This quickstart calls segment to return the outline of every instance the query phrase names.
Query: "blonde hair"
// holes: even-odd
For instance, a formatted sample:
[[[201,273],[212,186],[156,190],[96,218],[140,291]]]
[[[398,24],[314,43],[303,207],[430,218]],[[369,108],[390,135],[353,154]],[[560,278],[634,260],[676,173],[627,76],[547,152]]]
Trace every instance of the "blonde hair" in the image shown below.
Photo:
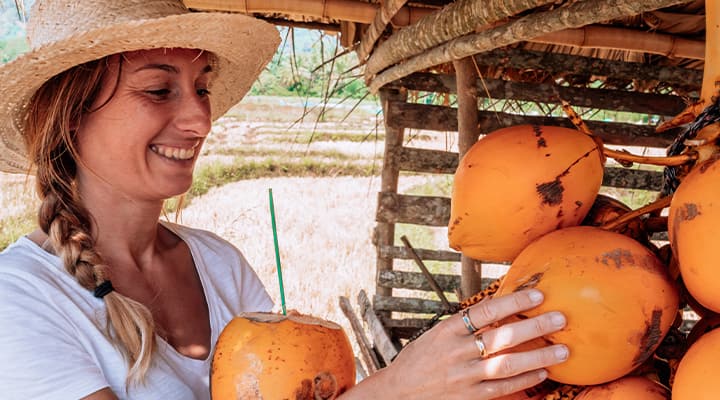
[[[76,188],[77,156],[74,126],[78,125],[83,115],[95,111],[90,109],[98,94],[109,62],[107,57],[102,59],[79,65],[52,78],[37,90],[27,108],[24,123],[26,147],[31,161],[36,168],[36,184],[41,203],[38,215],[39,227],[47,234],[53,250],[61,259],[67,272],[74,276],[82,287],[92,291],[107,280],[109,268],[95,248],[95,240],[92,235],[92,217],[83,205]],[[125,356],[128,363],[128,377],[126,383],[143,382],[151,363],[151,358],[155,344],[155,328],[151,312],[146,306],[114,291],[102,296],[107,309],[107,329],[106,334]]]

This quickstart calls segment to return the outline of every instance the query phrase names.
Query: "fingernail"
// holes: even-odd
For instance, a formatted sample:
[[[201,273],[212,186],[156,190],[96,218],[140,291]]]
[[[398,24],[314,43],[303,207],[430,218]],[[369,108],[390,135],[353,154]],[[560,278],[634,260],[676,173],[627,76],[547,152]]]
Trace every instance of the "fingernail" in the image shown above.
[[[533,303],[540,303],[543,299],[543,295],[540,291],[534,290],[530,290],[532,291],[529,291],[528,295],[530,299]]]
[[[560,327],[564,326],[566,322],[564,315],[558,312],[555,312],[551,314],[551,321],[555,326]]]
[[[542,370],[538,371],[538,376],[540,380],[543,380],[547,378],[548,374],[546,370]]]
[[[568,349],[564,346],[558,346],[554,351],[555,357],[559,360],[563,360],[567,359],[568,355]]]

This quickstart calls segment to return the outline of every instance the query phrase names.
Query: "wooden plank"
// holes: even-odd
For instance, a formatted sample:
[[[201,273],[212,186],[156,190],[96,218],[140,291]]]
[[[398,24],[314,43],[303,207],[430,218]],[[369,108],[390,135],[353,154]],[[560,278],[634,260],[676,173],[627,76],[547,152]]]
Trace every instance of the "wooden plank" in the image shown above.
[[[385,125],[385,131],[384,160],[381,175],[381,191],[393,192],[397,192],[399,176],[399,167],[396,161],[390,155],[395,149],[402,146],[405,128],[400,125],[389,126],[386,118]],[[394,245],[394,238],[395,228],[394,224],[379,222],[375,229],[375,236],[374,238],[376,246],[381,246]],[[407,97],[407,91],[401,92],[393,90],[382,90],[380,94],[381,103],[386,116],[390,112],[388,108],[389,104],[395,102],[404,103]],[[379,254],[376,260],[376,271],[393,270],[393,259],[384,257]],[[391,295],[387,288],[380,287],[376,287],[377,294]]]
[[[429,196],[400,195],[393,192],[380,192],[378,195],[378,206],[376,214],[376,221],[384,223],[405,223],[428,226],[447,226],[450,214],[450,199],[445,197]]]
[[[401,170],[424,173],[449,174],[454,174],[458,165],[458,153],[434,150],[404,147],[400,147],[394,150],[391,155],[399,165]],[[606,167],[603,179],[603,186],[623,188],[651,190],[659,191],[662,186],[663,177],[662,172],[612,167]]]
[[[373,301],[375,310],[380,311],[390,311],[407,313],[430,314],[434,314],[444,310],[443,304],[439,301],[426,299],[403,297],[398,297],[375,295]],[[453,307],[459,304],[457,302],[452,302]]]
[[[415,249],[419,256],[424,260],[458,262],[460,261],[460,253],[452,251],[421,249]],[[379,246],[378,249],[380,254],[384,257],[398,259],[412,259],[412,256],[410,255],[408,250],[403,247],[395,246]]]
[[[420,273],[404,271],[384,271],[378,274],[377,284],[387,287],[426,291],[432,291],[432,289],[422,274]],[[444,292],[453,293],[456,287],[460,286],[460,278],[458,275],[444,274],[433,274],[434,278]],[[486,277],[482,279],[482,287],[486,287],[495,281],[495,278]]]
[[[659,171],[655,171],[631,169],[605,167],[602,186],[630,189],[638,189],[656,191],[660,191],[663,183],[663,173]]]
[[[385,120],[388,126],[401,126],[406,128],[442,131],[457,131],[457,109],[450,107],[408,103],[402,102],[391,102],[388,107]],[[653,126],[639,125],[624,123],[593,121],[586,121],[591,130],[607,144],[618,145],[664,148],[670,145],[674,139],[680,132],[678,128],[657,134]],[[560,126],[571,128],[575,128],[568,118],[562,117],[527,116],[498,112],[478,111],[481,128],[482,132],[489,133],[503,127],[525,124]]]
[[[427,226],[446,227],[449,221],[451,201],[449,197],[405,195],[389,192],[379,192],[378,197],[378,207],[376,213],[376,221],[384,223],[403,223]],[[662,172],[614,168],[606,168],[603,178],[603,186],[659,191],[662,185]]]
[[[366,335],[361,323],[355,314],[348,298],[340,295],[339,300],[339,305],[344,314],[349,321],[360,350],[361,355],[368,372],[372,374],[382,367],[382,365],[373,350],[373,347]]]
[[[368,325],[369,330],[374,342],[375,346],[385,365],[389,365],[397,354],[399,350],[394,344],[384,327],[382,322],[375,313],[376,308],[371,304],[364,290],[361,290],[358,295],[357,301],[360,308],[360,313],[363,319]],[[384,298],[389,296],[380,296]]]
[[[647,63],[629,62],[555,53],[532,51],[514,48],[501,48],[479,53],[474,56],[478,65],[485,66],[502,67],[525,70],[535,70],[544,71],[553,76],[560,74],[587,76],[601,76],[610,77],[616,80],[632,81],[662,82],[672,87],[677,86],[687,92],[695,90],[699,92],[702,81],[703,69],[691,69]]]
[[[681,96],[634,92],[621,90],[598,89],[563,86],[553,84],[517,82],[487,78],[477,80],[477,85],[480,89],[478,95],[482,98],[507,99],[535,102],[545,104],[559,104],[558,95],[575,107],[581,107],[667,116],[674,116],[683,111],[687,104]],[[457,93],[457,87],[455,77],[448,74],[417,73],[393,82],[385,87],[443,93]]]

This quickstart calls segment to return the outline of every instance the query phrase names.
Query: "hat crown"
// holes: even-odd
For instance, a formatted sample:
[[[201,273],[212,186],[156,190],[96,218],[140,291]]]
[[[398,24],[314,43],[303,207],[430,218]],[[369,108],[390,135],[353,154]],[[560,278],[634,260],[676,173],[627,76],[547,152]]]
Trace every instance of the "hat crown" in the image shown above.
[[[36,48],[89,31],[105,28],[112,25],[129,23],[136,21],[166,17],[172,15],[188,13],[188,8],[179,0],[37,0],[33,6],[27,26],[28,38],[31,47]]]

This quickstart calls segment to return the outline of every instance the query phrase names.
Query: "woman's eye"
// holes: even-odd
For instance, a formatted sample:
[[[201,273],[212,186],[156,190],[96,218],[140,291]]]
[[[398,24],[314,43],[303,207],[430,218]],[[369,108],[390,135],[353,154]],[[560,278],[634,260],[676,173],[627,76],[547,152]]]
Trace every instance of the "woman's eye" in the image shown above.
[[[211,94],[209,90],[206,88],[198,88],[200,89],[196,89],[197,94],[202,97],[208,96]]]
[[[170,90],[168,89],[158,89],[154,90],[148,90],[145,92],[151,95],[151,96],[161,98],[166,97],[170,94]]]

